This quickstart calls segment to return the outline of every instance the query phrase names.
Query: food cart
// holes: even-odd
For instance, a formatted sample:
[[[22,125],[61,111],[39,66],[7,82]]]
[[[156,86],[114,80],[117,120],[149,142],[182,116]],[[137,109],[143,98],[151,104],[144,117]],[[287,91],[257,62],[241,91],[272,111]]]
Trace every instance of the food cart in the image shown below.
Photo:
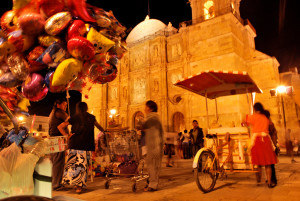
[[[249,154],[248,146],[248,142],[251,136],[247,127],[230,127],[210,128],[209,123],[207,99],[215,99],[216,104],[216,117],[218,121],[217,101],[216,100],[218,97],[242,94],[246,94],[249,107],[249,113],[252,113],[253,104],[252,99],[252,93],[261,93],[261,91],[250,77],[247,72],[242,71],[222,71],[208,70],[187,78],[178,81],[175,85],[205,97],[206,101],[207,125],[208,129],[207,134],[205,137],[205,146],[197,152],[193,162],[194,174],[196,182],[200,190],[204,192],[210,192],[214,187],[218,176],[226,175],[226,171],[239,172],[256,172],[251,162],[251,158]]]

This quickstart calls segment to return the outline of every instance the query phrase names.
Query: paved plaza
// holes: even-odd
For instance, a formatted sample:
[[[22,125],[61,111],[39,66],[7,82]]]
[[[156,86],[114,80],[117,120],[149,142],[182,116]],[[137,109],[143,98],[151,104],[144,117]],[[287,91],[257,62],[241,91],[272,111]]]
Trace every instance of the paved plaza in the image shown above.
[[[278,182],[278,186],[270,190],[265,184],[257,187],[254,173],[229,173],[226,178],[222,181],[218,179],[215,188],[212,192],[204,194],[198,188],[194,180],[191,165],[192,167],[192,160],[179,160],[172,168],[162,167],[160,186],[159,191],[153,192],[143,192],[143,188],[146,184],[145,180],[137,184],[137,190],[134,194],[131,189],[132,184],[129,178],[117,179],[112,181],[109,189],[104,189],[105,178],[95,178],[93,182],[88,181],[88,189],[78,196],[72,188],[65,191],[53,192],[53,197],[57,200],[74,200],[72,201],[81,200],[118,201],[116,200],[129,201],[178,201],[176,200],[188,201],[199,200],[204,201],[213,200],[226,201],[230,200],[234,201],[253,200],[258,201],[267,200],[282,201],[286,200],[291,201],[300,201],[300,157],[294,157],[298,163],[292,163],[289,157],[283,156],[279,156],[279,162],[276,166]]]

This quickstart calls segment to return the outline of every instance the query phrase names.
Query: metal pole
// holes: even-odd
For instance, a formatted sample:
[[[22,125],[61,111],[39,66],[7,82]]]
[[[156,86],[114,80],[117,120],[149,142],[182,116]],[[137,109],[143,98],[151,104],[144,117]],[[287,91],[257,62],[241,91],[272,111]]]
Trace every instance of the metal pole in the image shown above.
[[[207,127],[209,130],[209,122],[208,109],[207,95],[207,91],[205,91],[206,107],[206,111],[207,119]]]
[[[1,97],[0,98],[0,105],[2,108],[4,112],[5,112],[12,122],[14,126],[15,132],[16,133],[20,132],[19,131],[19,124],[17,119],[13,114],[9,108],[7,106]]]
[[[246,93],[248,106],[249,110],[249,114],[251,114],[251,106],[249,101],[248,88],[246,88]]]
[[[217,100],[217,98],[215,98],[215,105],[216,111],[216,115],[217,123],[219,118],[218,113]]]
[[[285,132],[286,130],[286,121],[285,114],[284,103],[282,94],[279,96],[281,96],[282,108],[283,112],[284,126]]]

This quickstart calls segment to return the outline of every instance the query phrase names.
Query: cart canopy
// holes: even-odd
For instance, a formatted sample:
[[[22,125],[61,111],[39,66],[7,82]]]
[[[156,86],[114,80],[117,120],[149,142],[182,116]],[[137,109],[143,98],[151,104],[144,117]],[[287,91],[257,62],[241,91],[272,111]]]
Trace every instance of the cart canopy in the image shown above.
[[[250,77],[247,72],[243,71],[224,71],[208,70],[186,78],[176,81],[175,85],[190,91],[196,93],[205,97],[207,92],[207,98],[214,99],[218,97],[232,95],[242,94],[255,92],[262,93],[262,92]]]

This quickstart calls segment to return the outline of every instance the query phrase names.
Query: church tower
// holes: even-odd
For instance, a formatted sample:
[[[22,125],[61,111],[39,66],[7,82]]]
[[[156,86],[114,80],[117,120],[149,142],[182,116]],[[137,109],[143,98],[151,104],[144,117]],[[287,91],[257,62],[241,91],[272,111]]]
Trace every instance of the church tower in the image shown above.
[[[239,9],[241,0],[189,0],[189,2],[191,6],[192,12],[192,16],[193,24],[201,22],[215,17],[221,15],[231,12],[236,15],[240,16]]]

